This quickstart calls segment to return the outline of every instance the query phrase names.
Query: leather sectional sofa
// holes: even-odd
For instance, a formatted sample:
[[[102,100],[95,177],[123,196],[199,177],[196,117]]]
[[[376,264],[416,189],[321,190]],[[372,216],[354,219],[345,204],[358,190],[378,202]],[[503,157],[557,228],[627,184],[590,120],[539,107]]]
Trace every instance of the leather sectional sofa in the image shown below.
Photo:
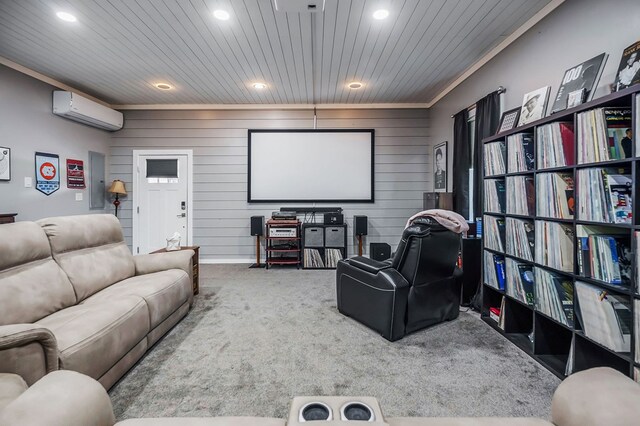
[[[116,426],[286,426],[305,426],[299,413],[307,407],[319,403],[332,411],[331,421],[311,421],[314,426],[333,426],[353,424],[342,419],[347,405],[351,401],[366,405],[373,414],[371,422],[359,422],[380,426],[629,426],[640,424],[640,385],[618,372],[608,368],[595,368],[574,374],[562,382],[553,396],[551,411],[552,422],[534,418],[385,418],[375,398],[367,397],[298,397],[293,400],[288,421],[271,418],[249,417],[169,418],[130,419],[119,422]],[[114,426],[115,420],[110,400],[104,388],[96,381],[84,375],[70,371],[58,371],[48,374],[29,388],[18,374],[0,374],[0,425],[7,426]]]
[[[181,251],[149,255],[133,256],[124,241],[120,223],[113,215],[103,214],[49,218],[34,222],[19,222],[0,226],[0,341],[0,372],[18,373],[29,386],[48,373],[60,369],[76,371],[96,379],[108,390],[150,347],[187,314],[192,303],[191,266],[192,251]]]

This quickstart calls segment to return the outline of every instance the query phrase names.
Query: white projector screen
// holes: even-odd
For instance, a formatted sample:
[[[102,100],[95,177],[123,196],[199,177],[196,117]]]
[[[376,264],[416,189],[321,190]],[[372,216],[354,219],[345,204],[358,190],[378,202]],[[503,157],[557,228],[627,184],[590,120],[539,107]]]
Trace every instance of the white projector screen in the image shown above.
[[[265,130],[248,130],[248,202],[374,202],[374,130],[336,130],[332,129],[308,130]]]

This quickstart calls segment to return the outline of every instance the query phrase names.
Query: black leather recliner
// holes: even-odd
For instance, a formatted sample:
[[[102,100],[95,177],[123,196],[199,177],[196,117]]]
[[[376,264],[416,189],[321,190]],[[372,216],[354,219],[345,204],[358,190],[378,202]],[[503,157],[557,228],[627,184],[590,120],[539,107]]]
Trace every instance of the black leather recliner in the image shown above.
[[[403,233],[401,241],[393,258],[384,263],[359,256],[337,262],[337,306],[339,311],[378,332],[385,338],[391,341],[395,341],[412,332],[441,322],[457,318],[459,314],[460,288],[459,271],[456,267],[461,241],[461,236],[445,228],[433,219],[425,217],[415,220]]]

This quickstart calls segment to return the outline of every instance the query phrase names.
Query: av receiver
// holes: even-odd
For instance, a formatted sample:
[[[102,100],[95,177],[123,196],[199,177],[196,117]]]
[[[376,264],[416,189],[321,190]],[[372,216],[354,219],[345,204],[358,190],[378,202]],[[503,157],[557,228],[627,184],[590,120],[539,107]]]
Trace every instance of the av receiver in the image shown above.
[[[269,237],[274,238],[297,238],[297,227],[269,227]]]

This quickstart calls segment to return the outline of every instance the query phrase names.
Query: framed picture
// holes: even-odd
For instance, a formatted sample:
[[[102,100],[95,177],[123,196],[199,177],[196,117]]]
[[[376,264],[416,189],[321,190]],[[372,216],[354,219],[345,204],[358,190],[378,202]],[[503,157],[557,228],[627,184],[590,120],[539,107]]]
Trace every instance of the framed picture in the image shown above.
[[[621,90],[636,84],[640,83],[640,40],[624,49],[614,83],[615,92]]]
[[[511,110],[507,111],[503,113],[501,118],[497,133],[508,131],[516,127],[518,120],[521,108],[518,107]]]
[[[528,93],[524,96],[518,124],[520,126],[528,124],[544,117],[549,96],[550,86],[547,86]]]
[[[577,105],[582,102],[576,103],[577,99],[577,94],[571,94],[579,91],[583,91],[584,101],[592,100],[594,89],[597,85],[606,62],[607,56],[605,52],[599,55],[573,67],[565,71],[562,81],[559,87],[551,109],[551,114]]]
[[[11,152],[10,148],[0,147],[0,181],[11,181]]]
[[[434,192],[447,192],[447,171],[446,171],[448,162],[447,145],[446,141],[439,144],[435,145],[433,149],[434,167]]]

